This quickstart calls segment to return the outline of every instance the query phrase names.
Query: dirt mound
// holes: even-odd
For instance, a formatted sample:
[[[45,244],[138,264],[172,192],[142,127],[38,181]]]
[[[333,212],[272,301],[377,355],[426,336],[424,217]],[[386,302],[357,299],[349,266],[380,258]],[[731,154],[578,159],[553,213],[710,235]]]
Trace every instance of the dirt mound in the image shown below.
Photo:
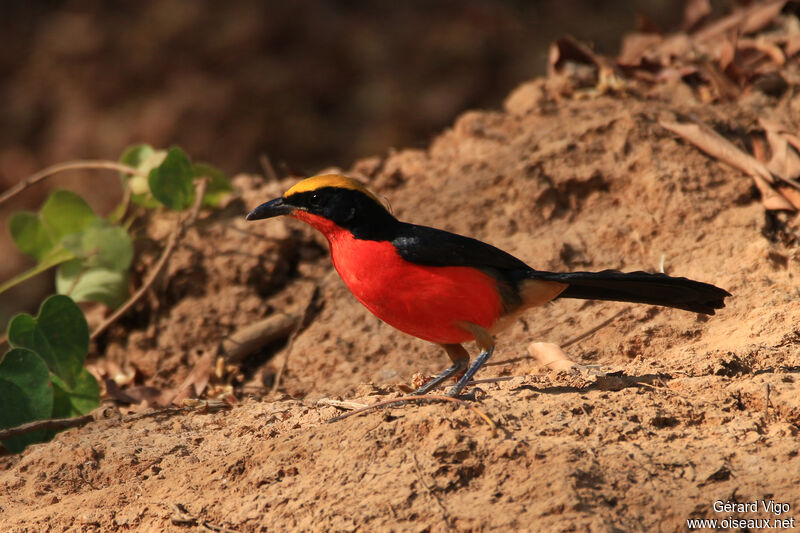
[[[238,197],[193,228],[152,296],[102,339],[107,359],[95,362],[97,372],[114,365],[135,379],[127,391],[148,396],[153,404],[169,399],[220,354],[220,342],[238,329],[278,313],[309,319],[287,345],[287,334],[210,377],[213,391],[234,390],[243,400],[231,409],[192,412],[174,411],[95,423],[0,461],[0,525],[5,530],[113,529],[162,530],[171,524],[242,531],[297,530],[674,530],[686,528],[686,518],[768,517],[769,513],[716,513],[713,502],[771,500],[791,506],[780,518],[796,517],[800,504],[798,453],[800,345],[798,291],[798,218],[766,211],[751,178],[703,153],[659,124],[688,117],[730,134],[758,129],[758,119],[800,124],[800,109],[791,89],[777,96],[754,90],[731,100],[705,101],[682,83],[655,92],[636,89],[565,94],[554,77],[522,85],[507,99],[504,112],[466,112],[426,150],[408,150],[360,161],[352,170],[389,201],[397,217],[477,237],[511,252],[534,267],[549,270],[657,270],[714,283],[733,293],[726,308],[711,318],[663,308],[599,302],[560,301],[528,313],[499,337],[496,355],[478,378],[509,378],[481,383],[476,406],[499,426],[495,433],[471,410],[445,404],[395,407],[326,424],[340,410],[316,400],[333,396],[368,404],[400,394],[415,372],[436,373],[448,363],[440,349],[404,335],[379,322],[354,300],[330,266],[323,238],[296,221],[244,222],[245,209],[282,193],[294,180],[266,184],[256,177],[237,177]],[[574,362],[601,367],[580,373],[548,372],[527,354],[533,340],[562,344]],[[152,247],[170,231],[172,221],[163,218],[146,228]],[[790,87],[798,87],[796,62],[783,70]],[[285,365],[278,393],[268,393],[277,371]]]

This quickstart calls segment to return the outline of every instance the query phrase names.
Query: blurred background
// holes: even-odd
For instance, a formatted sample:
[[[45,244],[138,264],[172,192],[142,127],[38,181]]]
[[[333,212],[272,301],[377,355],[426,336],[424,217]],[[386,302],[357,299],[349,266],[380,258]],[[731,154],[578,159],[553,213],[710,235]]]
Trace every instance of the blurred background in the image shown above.
[[[423,147],[461,112],[471,108],[499,108],[505,96],[521,82],[544,73],[549,42],[569,34],[605,53],[615,53],[623,34],[638,27],[668,31],[680,25],[685,0],[395,1],[350,2],[311,0],[272,2],[249,0],[206,1],[186,0],[139,0],[135,2],[39,0],[35,2],[6,2],[0,24],[0,191],[50,164],[77,159],[117,159],[125,146],[142,141],[161,148],[179,144],[195,159],[208,161],[230,174],[260,170],[259,157],[266,153],[277,168],[310,173],[327,166],[349,167],[358,157],[384,153],[391,148]],[[116,174],[97,171],[66,173],[28,190],[0,209],[0,281],[34,264],[14,249],[7,230],[8,215],[18,209],[37,209],[52,188],[69,188],[81,194],[99,213],[107,213],[122,195]],[[14,311],[33,312],[45,294],[52,292],[52,273],[47,273],[0,297],[0,328]]]

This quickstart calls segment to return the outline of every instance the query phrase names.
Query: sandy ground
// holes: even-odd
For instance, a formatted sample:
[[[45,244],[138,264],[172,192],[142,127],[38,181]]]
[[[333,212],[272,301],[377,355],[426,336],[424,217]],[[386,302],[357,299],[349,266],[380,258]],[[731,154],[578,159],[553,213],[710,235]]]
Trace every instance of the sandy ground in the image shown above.
[[[389,201],[397,217],[477,237],[513,253],[536,268],[551,270],[656,269],[713,283],[731,292],[727,307],[711,318],[652,306],[563,300],[530,312],[500,336],[495,357],[477,377],[509,379],[479,384],[474,405],[498,425],[495,433],[474,411],[452,404],[409,405],[370,412],[328,424],[342,410],[316,402],[325,397],[369,403],[401,395],[416,372],[435,374],[449,361],[439,349],[383,325],[356,302],[332,270],[323,239],[295,220],[243,221],[245,210],[282,193],[294,180],[268,183],[253,175],[236,178],[238,194],[221,213],[207,214],[189,233],[151,297],[109,332],[98,347],[108,360],[136,376],[131,391],[161,399],[181,384],[234,331],[277,312],[302,314],[316,286],[320,289],[305,326],[287,347],[285,337],[254,353],[226,378],[211,378],[218,388],[231,380],[240,402],[229,409],[164,413],[132,419],[110,419],[65,432],[16,456],[0,457],[0,529],[7,531],[127,530],[342,531],[478,531],[501,530],[580,531],[685,531],[687,518],[776,518],[775,513],[715,513],[714,501],[776,501],[790,505],[778,518],[800,518],[798,435],[800,428],[800,306],[798,302],[798,217],[766,212],[750,177],[708,156],[659,125],[659,121],[693,117],[732,135],[756,129],[759,117],[800,124],[800,99],[774,98],[755,91],[733,103],[702,103],[688,90],[559,98],[546,80],[535,80],[514,90],[502,111],[467,111],[424,150],[406,150],[360,161],[351,171]],[[573,373],[544,370],[527,352],[533,340],[565,345],[569,358],[595,371]],[[173,222],[161,217],[143,229],[142,253],[151,258]],[[574,343],[569,342],[615,315],[611,323]],[[286,367],[277,393],[268,390],[285,361]]]

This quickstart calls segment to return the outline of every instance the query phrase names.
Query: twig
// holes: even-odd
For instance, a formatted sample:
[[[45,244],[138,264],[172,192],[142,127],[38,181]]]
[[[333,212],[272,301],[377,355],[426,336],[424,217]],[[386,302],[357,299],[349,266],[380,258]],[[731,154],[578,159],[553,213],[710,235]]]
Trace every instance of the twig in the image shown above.
[[[316,402],[316,406],[325,405],[347,410],[351,410],[364,408],[369,406],[361,403],[350,401],[344,401],[336,400],[328,398],[322,398]]]
[[[0,430],[0,441],[41,430],[59,430],[80,427],[93,421],[111,419],[111,414],[119,411],[108,407],[101,407],[88,414],[72,418],[39,420],[31,422],[12,428]],[[229,409],[233,406],[226,401],[212,399],[206,400],[194,400],[188,399],[183,401],[183,407],[168,407],[144,413],[135,414],[122,418],[120,422],[128,422],[165,415],[171,415],[195,411],[203,413],[214,412],[224,409]]]
[[[67,429],[75,427],[80,427],[92,421],[108,419],[112,418],[113,414],[119,412],[115,409],[107,406],[97,408],[88,414],[70,418],[38,420],[23,424],[14,428],[10,428],[0,431],[0,440],[4,440],[26,434],[41,430],[56,430]]]
[[[520,376],[502,376],[498,377],[488,378],[475,379],[469,382],[467,385],[470,386],[481,384],[499,383],[500,382],[509,381],[515,379]]]
[[[403,404],[407,402],[434,402],[441,401],[454,403],[468,408],[484,420],[491,427],[493,437],[496,433],[496,424],[483,412],[467,402],[453,397],[437,395],[413,395],[379,402],[357,410],[342,414],[328,420],[328,423],[336,422],[368,411],[395,404]]]
[[[195,198],[195,202],[189,215],[185,220],[179,221],[170,236],[168,242],[161,255],[156,265],[153,269],[145,282],[133,296],[95,329],[90,338],[94,340],[112,324],[135,305],[146,293],[155,281],[166,265],[168,260],[185,228],[196,219],[204,197],[208,181],[207,179],[200,179],[196,185]]]
[[[33,421],[10,429],[0,430],[0,440],[7,440],[15,437],[42,430],[60,430],[84,426],[95,419],[92,414],[88,414],[77,417],[62,419],[53,419]]]
[[[79,160],[53,165],[42,170],[22,180],[17,184],[9,189],[0,196],[0,205],[29,187],[57,173],[70,170],[97,169],[115,170],[129,174],[133,174],[141,176],[146,176],[143,172],[136,168],[116,162],[101,160]]]
[[[243,327],[224,339],[221,344],[221,351],[228,363],[234,364],[239,363],[248,355],[268,344],[277,340],[290,336],[302,319],[301,317],[278,312],[270,315],[265,319]]]
[[[569,340],[561,344],[561,349],[565,348],[582,340],[590,336],[608,325],[620,316],[630,310],[630,307],[626,307],[624,308],[601,323],[580,335]]]
[[[215,532],[224,533],[239,533],[235,530],[231,530],[222,526],[217,526],[209,522],[204,520],[199,524],[203,527]]]
[[[190,514],[186,508],[181,503],[173,503],[171,508],[172,512],[170,519],[174,525],[188,525],[193,526],[197,524],[197,517]]]
[[[167,244],[162,253],[161,257],[145,282],[127,302],[119,308],[93,331],[90,338],[94,340],[108,328],[112,324],[135,305],[141,299],[157,278],[165,266],[167,261],[174,249],[183,226],[179,220],[170,236]]]

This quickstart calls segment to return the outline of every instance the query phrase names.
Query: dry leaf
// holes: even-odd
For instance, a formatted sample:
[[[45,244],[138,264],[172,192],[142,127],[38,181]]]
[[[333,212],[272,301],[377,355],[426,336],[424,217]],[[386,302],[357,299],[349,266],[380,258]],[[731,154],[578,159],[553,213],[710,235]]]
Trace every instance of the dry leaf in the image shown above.
[[[776,65],[781,66],[785,64],[786,59],[780,47],[763,39],[740,39],[737,43],[737,48],[742,51],[751,49],[760,52],[771,59]]]
[[[165,407],[170,403],[165,396],[170,396],[170,394],[157,388],[148,386],[136,386],[125,390],[124,392],[126,396],[132,398],[136,404],[146,404],[149,406],[154,406]]]
[[[787,141],[791,145],[800,153],[800,137],[792,133],[789,129],[779,122],[777,121],[765,118],[760,118],[759,121],[760,125],[766,130],[772,130],[781,134]]]
[[[800,157],[796,151],[790,145],[783,135],[772,130],[767,130],[767,140],[770,146],[772,156],[766,165],[772,173],[786,180],[793,180],[800,177]]]
[[[113,379],[107,378],[104,381],[106,392],[108,396],[117,402],[125,404],[135,404],[141,402],[141,397],[135,397],[120,388],[118,384]]]
[[[778,185],[776,188],[780,194],[788,200],[796,209],[800,210],[800,190],[791,186],[785,185]]]
[[[598,56],[588,46],[569,37],[557,39],[550,47],[548,66],[548,76],[552,76],[563,72],[564,67],[567,62],[571,62],[594,66],[599,69],[601,65]]]
[[[800,156],[789,140],[790,134],[784,133],[785,129],[780,123],[767,119],[759,119],[760,125],[765,129],[772,156],[767,163],[767,166],[772,173],[784,180],[786,184],[776,184],[776,190],[790,202],[795,208],[800,209],[800,186],[797,181],[800,176]]]
[[[767,163],[768,159],[767,151],[765,142],[762,136],[750,133],[750,141],[752,148],[754,157],[759,161],[763,163]]]
[[[717,51],[718,62],[721,70],[724,71],[733,63],[736,51],[736,39],[735,38],[726,38],[720,41]]]
[[[762,203],[767,210],[784,210],[795,211],[794,206],[785,198],[779,194],[770,186],[775,180],[766,165],[738,148],[726,139],[709,127],[699,123],[681,123],[665,121],[660,121],[661,126],[677,134],[704,152],[751,176],[762,195]]]
[[[629,67],[641,66],[644,61],[649,60],[652,53],[662,43],[663,39],[660,35],[651,33],[633,33],[625,36],[622,41],[621,50],[617,58],[617,63],[622,66]]]
[[[800,153],[800,137],[786,132],[784,132],[783,135],[786,140]]]
[[[674,58],[682,57],[686,57],[695,46],[689,36],[681,33],[666,37],[658,48],[657,53],[661,65],[666,66],[672,64]]]
[[[699,66],[699,71],[703,77],[709,81],[711,87],[718,98],[729,100],[735,100],[740,94],[740,88],[735,84],[712,62],[707,62]]]
[[[559,346],[553,343],[535,342],[528,345],[528,353],[543,365],[553,370],[569,370],[576,366],[567,356]]]
[[[682,27],[684,30],[688,31],[694,28],[701,20],[710,15],[712,11],[710,1],[708,0],[687,0],[686,4],[684,8]]]
[[[778,0],[780,1],[753,5],[753,6],[735,11],[729,15],[720,19],[696,32],[693,37],[698,42],[712,42],[719,39],[730,30],[735,30],[739,33],[744,34],[754,33],[770,23],[778,16],[787,0]]]
[[[800,52],[800,33],[796,33],[788,37],[788,39],[785,45],[785,53],[787,57],[791,57]]]
[[[745,10],[745,14],[743,20],[742,33],[747,34],[756,32],[767,26],[776,19],[787,2],[786,0],[781,0],[774,2],[769,2],[762,5],[756,4]]]
[[[205,389],[210,379],[212,373],[217,355],[217,350],[209,350],[198,360],[194,367],[181,385],[177,389],[177,391],[170,403],[179,404],[185,399],[189,397],[192,393],[196,396],[200,396]]]

